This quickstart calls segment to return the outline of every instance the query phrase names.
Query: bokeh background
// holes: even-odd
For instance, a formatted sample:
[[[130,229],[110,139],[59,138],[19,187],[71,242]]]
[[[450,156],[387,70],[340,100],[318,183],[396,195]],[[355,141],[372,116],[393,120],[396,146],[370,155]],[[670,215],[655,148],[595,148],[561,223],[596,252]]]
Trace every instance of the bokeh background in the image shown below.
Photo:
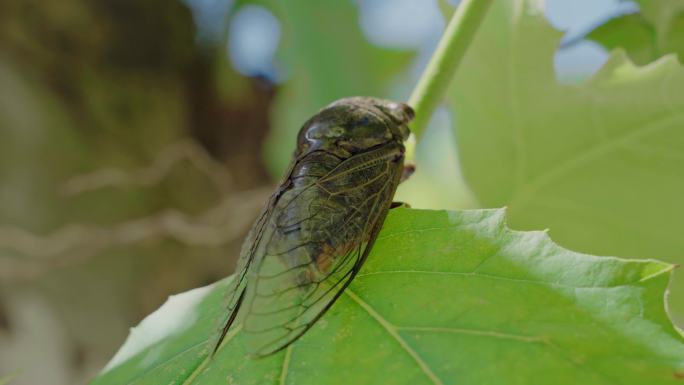
[[[336,98],[361,94],[406,100],[446,24],[441,12],[456,4],[431,0],[322,0],[318,1],[158,0],[59,0],[1,0],[0,5],[0,376],[13,375],[12,384],[83,384],[103,367],[126,337],[129,328],[162,304],[168,295],[210,283],[231,273],[244,235],[289,161],[296,131],[308,116]],[[636,2],[612,0],[548,0],[545,17],[565,35],[553,59],[558,82],[569,84],[585,81],[607,61],[608,51],[584,36],[595,27],[615,17],[640,11]],[[461,176],[452,125],[452,111],[438,111],[417,151],[419,170],[400,190],[399,198],[421,208],[472,208],[480,206]]]

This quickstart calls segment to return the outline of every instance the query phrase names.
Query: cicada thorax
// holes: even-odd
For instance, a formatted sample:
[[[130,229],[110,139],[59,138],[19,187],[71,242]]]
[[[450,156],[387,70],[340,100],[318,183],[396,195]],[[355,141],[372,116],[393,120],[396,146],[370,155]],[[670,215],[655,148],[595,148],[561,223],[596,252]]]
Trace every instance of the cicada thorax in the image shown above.
[[[311,290],[311,283],[323,282],[338,272],[349,272],[349,266],[341,266],[342,262],[353,263],[354,258],[345,258],[351,253],[360,252],[369,240],[376,222],[383,219],[378,214],[387,208],[401,172],[402,148],[397,145],[388,145],[355,157],[343,159],[324,151],[316,151],[299,160],[293,167],[289,183],[291,187],[284,193],[274,209],[274,232],[266,254],[276,257],[281,266],[273,266],[272,270],[289,271],[280,277],[280,281],[295,280],[297,286],[305,290]],[[274,282],[273,287],[281,287],[286,282]]]

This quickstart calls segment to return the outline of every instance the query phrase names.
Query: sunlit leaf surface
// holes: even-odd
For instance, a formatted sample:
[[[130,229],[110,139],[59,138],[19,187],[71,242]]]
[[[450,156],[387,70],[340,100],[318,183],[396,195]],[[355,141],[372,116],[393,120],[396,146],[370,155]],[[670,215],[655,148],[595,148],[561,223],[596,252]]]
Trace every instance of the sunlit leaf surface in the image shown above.
[[[684,263],[684,200],[684,69],[672,54],[641,68],[632,64],[621,51],[614,52],[606,64],[593,78],[579,85],[559,85],[555,78],[552,60],[562,34],[548,26],[538,2],[517,0],[509,2],[496,2],[460,68],[451,91],[456,120],[455,127],[464,175],[477,199],[485,207],[508,206],[511,226],[517,229],[549,228],[552,237],[565,247],[594,254],[661,258],[674,263]],[[684,283],[675,282],[672,295],[673,314],[684,314]]]

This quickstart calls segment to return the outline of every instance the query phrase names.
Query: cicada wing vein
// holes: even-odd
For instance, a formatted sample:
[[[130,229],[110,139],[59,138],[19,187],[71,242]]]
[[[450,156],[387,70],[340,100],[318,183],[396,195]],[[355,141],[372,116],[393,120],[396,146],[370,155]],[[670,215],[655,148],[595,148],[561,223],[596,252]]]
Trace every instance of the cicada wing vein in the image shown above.
[[[350,283],[361,267],[372,247],[389,207],[401,174],[401,154],[396,147],[388,147],[347,159],[329,173],[309,185],[293,188],[277,197],[270,207],[250,247],[249,259],[245,261],[235,286],[230,314],[222,332],[223,337],[233,323],[238,322],[242,324],[243,343],[252,356],[266,356],[282,350],[306,332],[332,305]]]

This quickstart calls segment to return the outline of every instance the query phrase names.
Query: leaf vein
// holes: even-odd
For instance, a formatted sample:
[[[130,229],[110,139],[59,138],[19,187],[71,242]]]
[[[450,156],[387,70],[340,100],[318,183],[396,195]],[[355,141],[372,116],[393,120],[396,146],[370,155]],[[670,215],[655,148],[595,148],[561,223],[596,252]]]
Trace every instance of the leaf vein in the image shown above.
[[[672,266],[668,266],[662,270],[650,275],[647,277],[640,278],[634,282],[629,282],[617,285],[590,285],[586,286],[580,285],[568,285],[556,282],[537,281],[533,280],[517,278],[512,278],[495,275],[478,273],[479,272],[452,272],[432,271],[410,270],[383,270],[357,274],[357,279],[366,276],[393,274],[424,274],[443,275],[484,278],[514,282],[541,285],[545,286],[566,288],[573,289],[605,289],[631,285],[643,281],[654,278],[659,275],[666,273],[672,270]]]
[[[573,170],[593,160],[601,157],[617,149],[622,148],[631,141],[645,135],[652,134],[665,129],[673,128],[672,123],[682,119],[683,115],[671,115],[669,114],[653,120],[634,130],[628,132],[612,141],[603,143],[592,148],[586,151],[580,152],[564,161],[558,163],[546,172],[535,178],[523,188],[518,190],[510,200],[509,207],[517,206],[521,206],[531,198],[538,190],[556,179],[561,177]]]
[[[286,383],[287,375],[289,370],[289,366],[292,352],[292,348],[293,346],[291,343],[286,349],[283,360],[280,377],[279,383],[280,385],[284,385]]]
[[[438,385],[443,385],[443,382],[434,373],[425,362],[397,332],[397,328],[378,313],[367,303],[364,301],[351,290],[348,288],[344,293],[353,300],[386,330],[388,334],[394,338],[398,343],[409,355],[416,362],[418,366],[433,384]]]
[[[540,343],[548,345],[550,342],[547,336],[530,336],[506,333],[490,330],[482,330],[462,328],[444,327],[430,327],[408,326],[397,326],[396,329],[401,330],[423,332],[443,333],[464,334],[490,337],[532,343]]]

